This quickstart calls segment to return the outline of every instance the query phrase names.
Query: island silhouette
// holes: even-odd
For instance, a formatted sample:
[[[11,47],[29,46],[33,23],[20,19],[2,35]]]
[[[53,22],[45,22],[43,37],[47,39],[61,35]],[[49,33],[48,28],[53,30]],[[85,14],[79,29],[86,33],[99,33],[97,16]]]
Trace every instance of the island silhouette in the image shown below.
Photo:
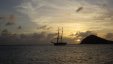
[[[99,37],[95,35],[90,35],[88,36],[81,41],[81,44],[113,44],[113,41],[107,40],[103,38]]]

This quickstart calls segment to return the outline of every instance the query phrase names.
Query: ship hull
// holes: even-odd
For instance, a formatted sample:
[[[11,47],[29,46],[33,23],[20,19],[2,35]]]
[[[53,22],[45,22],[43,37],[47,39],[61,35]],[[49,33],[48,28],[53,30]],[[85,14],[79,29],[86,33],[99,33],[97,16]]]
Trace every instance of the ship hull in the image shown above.
[[[54,43],[55,46],[62,46],[68,44],[66,43]]]

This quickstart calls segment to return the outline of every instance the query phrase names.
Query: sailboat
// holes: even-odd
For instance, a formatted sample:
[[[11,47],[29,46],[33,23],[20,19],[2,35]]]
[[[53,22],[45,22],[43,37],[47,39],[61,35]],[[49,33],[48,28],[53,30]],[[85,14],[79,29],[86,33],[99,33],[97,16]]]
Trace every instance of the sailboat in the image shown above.
[[[62,32],[60,36],[60,30],[58,26],[58,33],[56,42],[50,42],[52,43],[56,46],[62,45],[66,45],[68,43],[64,42],[63,41],[63,26],[62,28]]]

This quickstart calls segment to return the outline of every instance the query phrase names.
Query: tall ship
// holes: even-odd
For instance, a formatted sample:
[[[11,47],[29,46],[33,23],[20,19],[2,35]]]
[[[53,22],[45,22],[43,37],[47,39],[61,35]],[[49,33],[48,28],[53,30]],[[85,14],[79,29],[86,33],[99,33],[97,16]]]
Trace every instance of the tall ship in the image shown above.
[[[62,26],[61,32],[60,34],[60,30],[58,26],[58,31],[57,35],[56,42],[50,42],[52,43],[56,46],[65,45],[68,43],[64,42],[63,41],[63,28]]]

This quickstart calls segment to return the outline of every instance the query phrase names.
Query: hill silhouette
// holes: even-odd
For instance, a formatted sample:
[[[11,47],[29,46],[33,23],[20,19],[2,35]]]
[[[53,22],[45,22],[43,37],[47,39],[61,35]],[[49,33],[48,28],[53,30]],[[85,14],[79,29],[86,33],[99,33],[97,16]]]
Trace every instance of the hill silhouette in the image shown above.
[[[95,35],[91,35],[87,37],[81,41],[81,44],[113,44],[113,41],[110,41],[99,37]]]

